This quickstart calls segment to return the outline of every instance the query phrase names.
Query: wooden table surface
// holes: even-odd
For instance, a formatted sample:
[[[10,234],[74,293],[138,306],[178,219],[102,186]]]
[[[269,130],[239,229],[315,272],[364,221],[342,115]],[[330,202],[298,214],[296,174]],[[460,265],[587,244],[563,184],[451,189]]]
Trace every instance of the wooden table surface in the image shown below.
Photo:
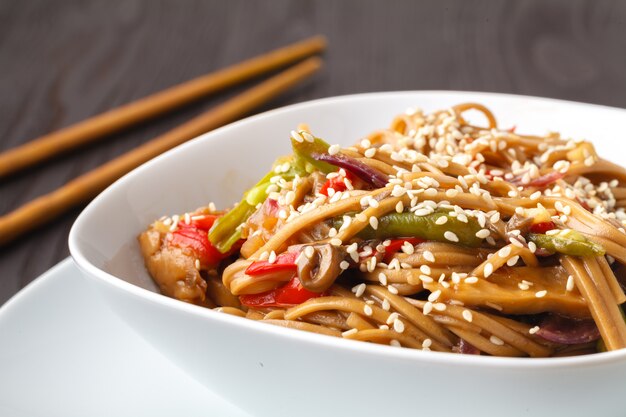
[[[490,91],[535,95],[626,107],[626,1],[537,0],[533,1],[379,1],[347,0],[185,1],[123,0],[80,1],[33,1],[5,0],[0,3],[0,150],[5,150],[43,134],[210,71],[320,32],[330,39],[323,72],[310,81],[271,103],[262,110],[321,97],[371,91],[419,89],[444,89]],[[0,182],[0,210],[3,214],[183,122],[227,97],[223,94],[85,148]],[[0,305],[36,277],[68,255],[67,238],[70,227],[80,210],[76,209],[54,222],[0,249]]]

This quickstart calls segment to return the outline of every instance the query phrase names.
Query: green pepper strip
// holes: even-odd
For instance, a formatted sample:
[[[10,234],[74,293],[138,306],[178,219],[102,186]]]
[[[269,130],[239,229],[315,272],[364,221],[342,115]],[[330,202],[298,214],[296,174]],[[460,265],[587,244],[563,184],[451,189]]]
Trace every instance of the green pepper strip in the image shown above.
[[[272,170],[267,174],[253,187],[244,193],[242,200],[231,210],[222,217],[218,218],[209,232],[209,239],[212,245],[222,253],[228,252],[232,247],[241,237],[241,226],[256,210],[257,205],[263,203],[266,199],[268,195],[267,188],[272,184],[271,179],[274,177],[279,176],[286,181],[294,180],[296,174],[302,173],[297,166],[297,164],[293,164],[289,171],[279,174]],[[273,165],[276,166],[286,161],[286,158],[281,158]]]
[[[450,210],[439,209],[432,213],[424,216],[418,216],[410,212],[396,213],[390,213],[378,218],[378,226],[375,231],[370,225],[363,229],[356,236],[363,239],[377,239],[381,240],[390,238],[411,237],[418,237],[427,240],[458,244],[470,247],[479,247],[484,240],[475,235],[481,228],[476,219],[469,217],[467,223],[461,221],[449,214]],[[452,242],[443,235],[448,231],[453,232],[458,238],[459,242]],[[336,229],[340,228],[343,221],[340,217],[333,220],[333,225]],[[435,222],[442,216],[447,218],[446,223],[440,225]]]
[[[309,173],[315,170],[318,170],[324,173],[328,173],[337,171],[337,167],[328,163],[314,159],[311,155],[315,153],[320,154],[327,153],[330,145],[323,140],[316,137],[312,142],[306,141],[300,142],[292,138],[291,137],[291,142],[295,157],[295,163],[299,169]]]
[[[601,246],[588,240],[581,234],[572,230],[567,230],[554,235],[538,234],[530,233],[527,238],[539,247],[547,250],[551,252],[556,252],[573,256],[599,256],[605,254],[605,249]]]

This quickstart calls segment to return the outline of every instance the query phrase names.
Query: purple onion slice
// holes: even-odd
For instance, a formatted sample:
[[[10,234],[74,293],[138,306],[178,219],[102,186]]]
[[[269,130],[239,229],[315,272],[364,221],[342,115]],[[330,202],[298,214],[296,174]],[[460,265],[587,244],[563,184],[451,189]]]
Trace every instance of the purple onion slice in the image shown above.
[[[569,345],[585,343],[596,341],[601,337],[599,331],[593,320],[589,319],[582,320],[567,318],[557,315],[552,314],[547,316],[539,325],[540,329],[537,331],[536,335],[551,342]]]
[[[364,181],[376,188],[381,188],[387,185],[388,180],[388,176],[355,159],[339,153],[339,154],[332,155],[325,153],[312,153],[311,155],[315,160],[322,161],[341,168],[345,169]]]

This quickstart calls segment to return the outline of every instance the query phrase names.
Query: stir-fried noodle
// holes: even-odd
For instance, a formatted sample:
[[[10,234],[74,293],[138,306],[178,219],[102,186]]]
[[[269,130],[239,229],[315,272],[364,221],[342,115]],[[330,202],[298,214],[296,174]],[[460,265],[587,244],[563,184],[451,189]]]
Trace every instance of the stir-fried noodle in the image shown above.
[[[626,327],[620,305],[626,301],[622,285],[626,260],[626,170],[597,156],[590,142],[563,139],[557,134],[530,136],[499,128],[493,114],[481,104],[468,103],[427,115],[417,109],[395,117],[389,129],[377,131],[350,148],[327,144],[303,125],[291,133],[294,154],[278,159],[271,171],[244,195],[243,201],[228,211],[217,211],[213,205],[182,215],[160,218],[139,239],[149,271],[165,295],[232,314],[276,325],[350,339],[427,350],[503,356],[543,357],[581,354],[626,348]],[[474,126],[463,116],[469,109],[483,113],[489,127]]]

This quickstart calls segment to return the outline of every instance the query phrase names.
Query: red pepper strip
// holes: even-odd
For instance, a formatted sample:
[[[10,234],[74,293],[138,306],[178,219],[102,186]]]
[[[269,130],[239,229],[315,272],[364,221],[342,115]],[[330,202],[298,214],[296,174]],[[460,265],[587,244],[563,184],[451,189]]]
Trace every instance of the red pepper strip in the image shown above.
[[[529,230],[533,233],[541,234],[545,234],[547,231],[552,230],[556,228],[556,226],[553,221],[550,221],[546,222],[542,222],[531,225]]]
[[[323,195],[328,196],[328,189],[331,188],[337,192],[342,192],[347,190],[347,187],[344,181],[344,178],[348,179],[350,182],[354,183],[354,176],[347,171],[345,177],[339,175],[327,180],[322,186],[319,193]]]
[[[514,133],[516,130],[516,125],[514,125],[510,128],[506,130],[510,133]]]
[[[566,175],[558,171],[554,171],[534,179],[527,184],[521,184],[521,177],[517,177],[511,180],[512,183],[516,185],[522,185],[526,187],[537,187],[542,188],[552,184],[557,181],[563,178]]]
[[[200,261],[201,265],[205,265],[209,267],[214,267],[218,265],[221,260],[225,258],[228,254],[223,254],[216,249],[209,241],[207,231],[191,226],[187,225],[184,227],[179,227],[176,231],[172,232],[171,236],[170,244],[182,248],[189,248]]]
[[[287,307],[300,304],[310,299],[325,295],[325,293],[316,293],[303,288],[298,277],[293,277],[287,284],[282,287],[259,294],[243,295],[240,296],[240,301],[243,305],[254,308],[263,307]]]
[[[390,244],[385,247],[384,263],[388,263],[396,252],[400,251],[405,242],[409,242],[412,245],[414,245],[425,242],[426,240],[414,237],[410,237],[408,238],[391,239]]]
[[[286,252],[277,256],[275,262],[271,263],[267,261],[256,261],[249,265],[245,272],[247,275],[254,276],[271,273],[289,271],[296,272],[297,268],[295,261],[299,253],[297,252]]]

